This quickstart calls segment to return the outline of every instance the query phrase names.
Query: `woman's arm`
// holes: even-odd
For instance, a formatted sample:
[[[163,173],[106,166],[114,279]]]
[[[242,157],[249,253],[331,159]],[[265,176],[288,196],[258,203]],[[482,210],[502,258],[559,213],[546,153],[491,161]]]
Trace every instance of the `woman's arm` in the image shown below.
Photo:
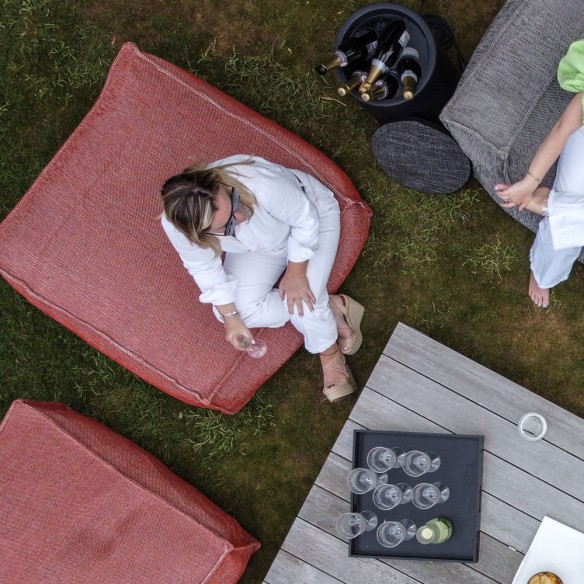
[[[533,158],[523,179],[511,185],[501,184],[495,185],[495,190],[500,198],[504,201],[501,205],[508,208],[519,205],[519,210],[523,210],[531,198],[534,191],[550,168],[560,155],[570,135],[582,126],[583,111],[582,106],[582,93],[578,93],[570,102],[557,122],[541,144]]]
[[[226,340],[232,344],[237,349],[243,349],[234,337],[237,335],[242,334],[253,341],[253,336],[248,328],[241,318],[234,303],[228,303],[230,304],[216,305],[215,307],[223,319],[226,337]]]

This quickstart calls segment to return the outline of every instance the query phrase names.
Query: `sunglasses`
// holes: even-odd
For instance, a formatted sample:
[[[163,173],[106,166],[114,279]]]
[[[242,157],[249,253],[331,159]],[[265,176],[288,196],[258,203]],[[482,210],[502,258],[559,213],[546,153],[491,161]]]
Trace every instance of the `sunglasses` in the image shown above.
[[[240,204],[240,196],[238,191],[233,186],[231,193],[231,201],[232,211],[231,216],[226,225],[224,236],[233,236],[235,233],[235,228],[237,224],[237,221],[234,215],[239,210]]]

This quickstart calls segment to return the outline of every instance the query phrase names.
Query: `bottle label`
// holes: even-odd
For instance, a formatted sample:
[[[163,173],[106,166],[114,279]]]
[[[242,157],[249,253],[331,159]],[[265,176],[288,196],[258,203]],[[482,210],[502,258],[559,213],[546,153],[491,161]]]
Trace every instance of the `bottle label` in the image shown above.
[[[378,45],[378,41],[375,40],[367,45],[366,47],[367,51],[367,55],[366,59],[370,58],[372,56],[376,49]]]
[[[400,38],[399,42],[403,48],[404,47],[405,47],[409,41],[410,40],[410,36],[406,29],[406,32],[405,30]]]

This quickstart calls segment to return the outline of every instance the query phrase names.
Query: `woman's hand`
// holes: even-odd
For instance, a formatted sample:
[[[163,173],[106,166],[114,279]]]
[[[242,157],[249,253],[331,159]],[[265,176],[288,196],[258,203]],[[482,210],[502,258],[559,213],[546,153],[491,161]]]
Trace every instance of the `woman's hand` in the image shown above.
[[[506,208],[512,208],[518,206],[520,211],[522,211],[531,199],[534,191],[537,187],[539,183],[535,181],[529,175],[527,177],[511,185],[503,184],[499,184],[495,185],[495,191],[497,195],[501,200],[500,205]]]
[[[279,285],[279,294],[282,301],[286,297],[289,314],[293,314],[295,306],[301,318],[304,314],[304,310],[303,303],[306,303],[310,311],[314,310],[313,305],[317,301],[311,289],[306,275],[298,275],[287,269]]]
[[[236,337],[238,334],[242,334],[253,341],[253,336],[249,329],[241,319],[240,317],[231,317],[224,319],[224,325],[226,336],[226,340],[232,344],[235,349],[242,350],[247,350],[243,347],[237,342]]]

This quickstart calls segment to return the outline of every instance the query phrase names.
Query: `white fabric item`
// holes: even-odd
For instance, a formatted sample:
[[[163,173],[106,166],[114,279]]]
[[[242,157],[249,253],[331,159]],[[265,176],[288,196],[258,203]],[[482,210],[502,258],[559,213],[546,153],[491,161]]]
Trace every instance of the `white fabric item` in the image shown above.
[[[548,200],[548,213],[550,220],[551,235],[554,247],[558,250],[564,248],[584,245],[584,125],[570,136],[559,159],[556,177]]]
[[[224,264],[212,250],[196,247],[163,216],[162,225],[171,242],[179,254],[185,267],[193,277],[201,290],[200,302],[221,305],[234,302],[247,326],[279,328],[289,321],[303,334],[306,348],[310,353],[321,353],[337,341],[336,323],[328,304],[328,293],[326,287],[337,251],[340,234],[340,214],[338,205],[331,191],[310,175],[275,164],[258,157],[252,157],[253,164],[233,167],[238,179],[256,196],[258,203],[250,220],[237,225],[234,236],[220,236],[221,249],[226,252]],[[290,315],[274,286],[289,261],[299,261],[309,260],[307,275],[312,290],[317,300],[314,311],[305,310],[304,316]],[[213,163],[213,165],[231,164],[251,159],[251,157],[238,155]]]
[[[308,188],[308,183],[304,194],[294,173],[286,168],[258,157],[236,155],[216,162],[212,165],[234,164],[253,159],[253,164],[235,166],[231,169],[237,177],[256,197],[258,204],[251,219],[236,225],[234,236],[219,236],[221,248],[224,252],[240,253],[247,252],[260,252],[282,257],[295,262],[300,262],[311,258],[318,244],[319,213],[316,207],[316,195],[313,188]],[[162,215],[162,225],[171,242],[179,254],[185,267],[193,277],[202,292],[200,302],[218,305],[234,302],[237,283],[225,273],[220,259],[212,250],[195,246]],[[297,175],[309,176],[297,171]]]
[[[548,204],[548,215],[550,223],[551,235],[554,249],[559,250],[571,247],[579,246],[580,247],[584,245],[584,194],[564,191],[559,192],[551,190]]]
[[[547,207],[547,216],[540,221],[538,231],[530,254],[532,271],[539,286],[543,288],[551,288],[568,278],[573,264],[577,259],[584,244],[584,127],[580,127],[568,139],[559,159],[555,181],[549,196]]]
[[[581,246],[566,248],[555,250],[552,243],[549,221],[549,217],[545,217],[540,221],[537,234],[530,252],[531,268],[537,283],[541,288],[552,288],[569,277],[573,264],[580,254]]]
[[[316,298],[316,303],[312,312],[305,307],[304,316],[300,318],[296,312],[292,315],[288,314],[287,304],[281,300],[274,284],[283,272],[287,264],[286,257],[256,252],[226,254],[224,270],[238,281],[235,303],[246,325],[251,328],[258,327],[278,328],[290,320],[295,328],[303,335],[306,350],[311,353],[320,353],[335,344],[338,334],[336,324],[328,303],[329,299],[327,284],[335,257],[340,234],[340,218],[338,207],[320,216],[319,248],[308,264],[307,275],[311,289]],[[220,316],[215,308],[215,315]]]

